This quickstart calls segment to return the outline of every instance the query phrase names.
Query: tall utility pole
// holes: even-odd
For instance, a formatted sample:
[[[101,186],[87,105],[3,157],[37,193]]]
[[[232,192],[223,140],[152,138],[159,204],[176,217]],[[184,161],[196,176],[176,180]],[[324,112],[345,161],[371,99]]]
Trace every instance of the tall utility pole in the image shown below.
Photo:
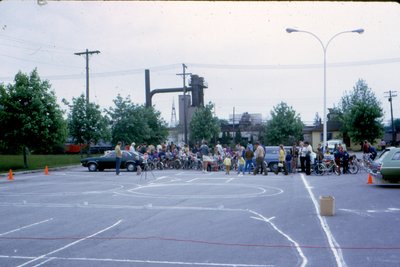
[[[388,101],[390,102],[391,116],[392,135],[392,145],[395,145],[396,143],[396,134],[394,125],[393,114],[392,102],[392,98],[397,96],[397,91],[391,91],[391,90],[387,92],[383,92],[390,95],[384,97],[388,97]]]
[[[73,54],[77,55],[82,56],[80,55],[85,55],[86,59],[86,102],[89,103],[89,55],[94,54],[98,54],[101,52],[97,50],[95,51],[88,51],[88,49],[87,48],[85,52],[78,52]]]
[[[182,75],[183,79],[183,100],[184,98],[183,104],[184,122],[184,138],[185,144],[188,144],[187,135],[187,109],[186,92],[187,88],[186,87],[186,75],[191,75],[191,73],[186,73],[187,66],[183,63],[182,65],[183,69],[183,72],[176,75]]]

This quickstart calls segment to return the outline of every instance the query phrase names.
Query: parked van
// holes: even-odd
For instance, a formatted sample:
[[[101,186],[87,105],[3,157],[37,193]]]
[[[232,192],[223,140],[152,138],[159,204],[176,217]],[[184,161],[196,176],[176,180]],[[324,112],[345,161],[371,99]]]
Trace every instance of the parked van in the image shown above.
[[[278,146],[266,146],[265,149],[265,155],[264,160],[266,164],[267,167],[273,172],[274,172],[278,169],[279,157],[279,153],[280,147]],[[316,152],[312,152],[310,156],[311,158],[311,164],[313,164],[315,160],[316,156]],[[287,154],[291,152],[292,147],[290,146],[284,146],[284,148]],[[299,156],[297,166],[300,167],[300,158]]]

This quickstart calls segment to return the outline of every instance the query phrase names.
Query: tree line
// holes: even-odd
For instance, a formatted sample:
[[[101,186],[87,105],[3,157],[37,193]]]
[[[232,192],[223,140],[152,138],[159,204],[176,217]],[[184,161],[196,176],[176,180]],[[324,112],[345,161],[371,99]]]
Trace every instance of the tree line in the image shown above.
[[[15,77],[13,83],[6,85],[0,83],[0,153],[23,154],[26,163],[26,153],[31,152],[41,154],[56,153],[64,150],[64,145],[68,138],[77,144],[95,144],[101,140],[109,141],[114,144],[118,141],[154,144],[159,144],[166,141],[168,134],[167,124],[161,117],[161,113],[153,108],[133,103],[129,96],[125,98],[119,95],[113,100],[114,106],[102,110],[96,103],[87,102],[83,94],[73,99],[71,103],[65,100],[61,101],[66,105],[68,112],[64,111],[57,103],[57,98],[49,82],[40,78],[36,69],[29,74],[18,72]],[[364,80],[359,80],[351,91],[346,91],[339,104],[333,108],[342,126],[341,132],[356,142],[381,138],[383,134],[383,110],[379,101]],[[257,138],[267,145],[275,145],[280,144],[291,145],[294,141],[303,140],[302,132],[304,125],[299,114],[287,103],[281,102],[272,108],[270,112],[270,118],[262,127]],[[212,144],[220,139],[221,125],[227,123],[215,117],[213,111],[214,107],[212,103],[208,103],[195,112],[190,123],[190,144],[205,140]],[[242,137],[238,131],[236,136]]]

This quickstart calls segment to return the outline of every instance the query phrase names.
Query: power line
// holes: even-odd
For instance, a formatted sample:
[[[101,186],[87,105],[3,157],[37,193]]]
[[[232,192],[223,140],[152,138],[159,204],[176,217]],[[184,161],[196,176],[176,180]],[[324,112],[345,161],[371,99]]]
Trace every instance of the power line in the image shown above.
[[[191,67],[195,67],[215,69],[227,69],[250,70],[263,70],[272,69],[276,70],[289,69],[307,69],[322,68],[324,64],[290,64],[284,65],[280,64],[268,65],[236,65],[218,64],[196,63],[188,63]],[[372,65],[385,64],[398,63],[400,62],[400,58],[389,58],[387,59],[382,59],[362,61],[347,62],[335,63],[331,63],[327,65],[330,67],[340,67],[357,66]]]
[[[275,70],[306,69],[314,69],[323,67],[322,64],[301,64],[283,65],[279,64],[273,65],[236,65],[218,64],[196,63],[187,63],[192,67],[211,69],[226,69],[249,70],[266,70],[271,69]],[[99,77],[122,76],[134,74],[141,74],[146,69],[151,69],[153,72],[169,70],[177,67],[182,64],[174,63],[172,64],[159,66],[148,68],[142,68],[129,70],[122,70],[96,73],[92,73],[92,77]],[[385,59],[380,59],[354,62],[334,63],[327,65],[330,67],[339,67],[360,66],[369,65],[392,64],[400,62],[400,58],[389,58]],[[69,74],[65,75],[58,75],[46,76],[47,79],[58,80],[68,80],[81,78],[82,74]],[[53,63],[47,63],[39,61],[20,58],[2,54],[0,56],[8,57],[14,59],[24,61],[28,61],[36,63],[59,66],[74,68],[77,67]],[[13,77],[0,77],[0,80],[13,80]]]
[[[19,43],[24,44],[26,44],[30,46],[34,45],[35,46],[40,46],[50,48],[56,50],[63,50],[64,52],[68,52],[74,49],[60,46],[57,46],[53,44],[44,43],[31,41],[32,40],[27,40],[20,38],[18,38],[2,34],[0,34],[0,39]]]

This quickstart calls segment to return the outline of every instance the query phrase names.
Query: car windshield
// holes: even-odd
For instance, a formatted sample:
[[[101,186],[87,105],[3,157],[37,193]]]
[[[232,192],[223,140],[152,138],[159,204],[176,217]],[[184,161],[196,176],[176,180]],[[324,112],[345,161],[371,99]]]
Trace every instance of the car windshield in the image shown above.
[[[111,151],[102,156],[103,157],[107,158],[111,158],[115,157],[115,152],[113,151]]]

